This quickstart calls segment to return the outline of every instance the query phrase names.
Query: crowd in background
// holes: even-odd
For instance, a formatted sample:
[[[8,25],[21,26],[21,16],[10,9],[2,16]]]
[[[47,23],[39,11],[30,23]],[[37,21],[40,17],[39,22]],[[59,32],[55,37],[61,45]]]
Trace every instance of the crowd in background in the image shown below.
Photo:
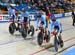
[[[56,8],[61,9],[59,8],[64,9],[64,11],[65,11],[72,8],[72,4],[71,0],[67,0],[66,2],[57,0],[58,1],[54,0],[22,0],[22,3],[25,4],[31,5],[36,8],[36,7],[40,9],[45,10],[47,14],[48,14],[50,10],[55,10]],[[16,5],[17,4],[20,4],[19,0],[15,0]]]
[[[33,7],[34,8],[39,8],[39,9],[44,11],[46,13],[47,19],[48,20],[50,16],[52,16],[53,13],[50,11],[58,9],[63,9],[65,11],[69,9],[70,10],[72,10],[72,7],[74,10],[75,7],[71,6],[75,4],[75,3],[73,4],[71,0],[67,0],[66,2],[62,0],[0,0],[1,2],[6,3],[13,3],[17,5],[26,4],[29,6]]]
[[[48,12],[50,11],[58,9],[60,9],[60,8],[64,10],[65,11],[69,9],[70,9],[74,8],[72,6],[73,2],[72,4],[71,0],[67,0],[65,3],[63,0],[60,1],[60,0],[55,1],[57,0],[22,0],[22,3],[25,4],[32,5],[33,7],[41,9],[46,11],[46,14],[50,13]],[[15,2],[16,4],[20,4],[19,0],[16,0]]]
[[[72,4],[71,0],[67,0],[65,3],[63,0],[1,0],[1,2],[14,3],[19,5],[22,4],[28,4],[28,6],[31,6],[35,8],[39,8],[40,10],[44,10],[46,13],[47,16],[49,13],[50,12],[53,10],[59,9],[63,9],[65,11],[74,7],[72,7],[73,2]]]

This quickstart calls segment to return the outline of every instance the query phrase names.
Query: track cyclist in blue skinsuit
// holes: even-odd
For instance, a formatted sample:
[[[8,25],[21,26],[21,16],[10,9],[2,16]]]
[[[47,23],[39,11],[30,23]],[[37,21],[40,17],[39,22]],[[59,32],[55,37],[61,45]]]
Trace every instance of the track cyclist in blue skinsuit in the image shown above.
[[[46,15],[44,11],[40,10],[40,14],[39,17],[40,15],[39,19],[37,16],[36,23],[36,28],[37,30],[40,25],[40,23],[42,23],[45,30],[46,26]]]
[[[11,21],[15,21],[13,20],[17,21],[15,20],[16,18],[16,13],[14,8],[13,10],[11,6],[9,6],[8,9],[8,13],[9,17],[8,17]]]
[[[52,19],[52,21],[50,27],[50,33],[52,33],[56,27],[58,29],[58,33],[61,34],[62,32],[62,26],[60,21],[55,19],[56,18]]]
[[[56,18],[52,18],[52,21],[50,25],[50,34],[53,34],[54,29],[57,29],[58,35],[58,40],[59,38],[58,42],[60,40],[59,44],[60,43],[64,43],[63,42],[61,35],[62,31],[62,26],[61,22],[57,19]],[[60,46],[63,47],[63,45]]]
[[[22,12],[20,18],[20,22],[22,23],[27,22],[25,23],[29,24],[29,18],[30,20],[29,15],[29,14],[23,7]],[[28,26],[29,26],[29,25],[28,24]]]
[[[8,8],[8,14],[9,16],[8,17],[10,21],[11,21],[17,31],[18,29],[17,26],[18,28],[17,21],[18,23],[17,19],[17,16],[15,10],[16,9],[13,9],[10,5]]]

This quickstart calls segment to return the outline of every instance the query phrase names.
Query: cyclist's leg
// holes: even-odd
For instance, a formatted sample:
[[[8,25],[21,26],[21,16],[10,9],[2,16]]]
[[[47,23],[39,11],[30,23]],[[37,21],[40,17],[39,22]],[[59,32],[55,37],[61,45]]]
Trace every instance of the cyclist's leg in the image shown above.
[[[59,33],[58,37],[62,42],[62,35],[61,37],[62,31],[62,29]]]
[[[60,46],[63,47],[63,40],[61,34],[61,32],[58,37]]]
[[[36,32],[38,29],[39,24],[40,26],[39,22],[38,17],[36,20]]]
[[[61,42],[62,40],[62,38],[61,33],[59,33],[58,38]]]

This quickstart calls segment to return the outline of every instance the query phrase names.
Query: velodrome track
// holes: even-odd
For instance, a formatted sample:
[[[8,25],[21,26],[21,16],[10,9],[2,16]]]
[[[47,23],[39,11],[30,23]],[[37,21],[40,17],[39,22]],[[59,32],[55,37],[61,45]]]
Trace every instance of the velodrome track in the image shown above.
[[[17,30],[14,35],[10,35],[8,31],[8,28],[10,23],[0,23],[0,55],[56,55],[54,54],[58,55],[62,55],[67,51],[68,47],[71,48],[69,47],[74,48],[75,46],[74,47],[75,43],[75,27],[73,26],[72,25],[72,18],[71,17],[67,17],[65,18],[61,18],[60,20],[62,23],[63,30],[62,35],[62,37],[64,41],[64,47],[63,48],[59,48],[59,51],[57,52],[56,53],[54,47],[50,46],[53,44],[53,37],[51,37],[51,39],[49,43],[43,43],[43,46],[42,47],[38,46],[37,41],[37,33],[39,32],[35,32],[34,36],[32,38],[29,34],[26,40],[23,39],[21,35]],[[34,25],[35,28],[36,23],[35,25],[35,21],[31,21],[31,24]]]

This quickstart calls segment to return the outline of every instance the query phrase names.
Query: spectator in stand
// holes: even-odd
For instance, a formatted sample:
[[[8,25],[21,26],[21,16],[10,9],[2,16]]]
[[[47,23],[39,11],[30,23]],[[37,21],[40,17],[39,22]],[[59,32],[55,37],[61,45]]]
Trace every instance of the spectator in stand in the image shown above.
[[[71,0],[67,0],[69,1],[66,1],[65,6],[68,8],[66,9],[70,9],[72,5],[72,4]]]
[[[51,8],[50,6],[51,10],[55,10],[56,5],[55,7],[54,3],[51,3]]]
[[[9,0],[1,0],[2,3],[8,3]]]
[[[27,0],[22,0],[23,5],[24,4],[27,4]]]
[[[27,0],[27,3],[30,7],[32,5],[32,1],[31,0]]]
[[[20,1],[18,0],[14,0],[15,4],[18,5],[20,4]]]
[[[40,10],[44,10],[45,9],[43,3],[38,3],[38,7]]]
[[[57,2],[56,7],[58,8],[62,8],[63,5],[61,1],[57,1],[56,4]]]
[[[33,0],[34,3],[38,3],[39,0]]]

